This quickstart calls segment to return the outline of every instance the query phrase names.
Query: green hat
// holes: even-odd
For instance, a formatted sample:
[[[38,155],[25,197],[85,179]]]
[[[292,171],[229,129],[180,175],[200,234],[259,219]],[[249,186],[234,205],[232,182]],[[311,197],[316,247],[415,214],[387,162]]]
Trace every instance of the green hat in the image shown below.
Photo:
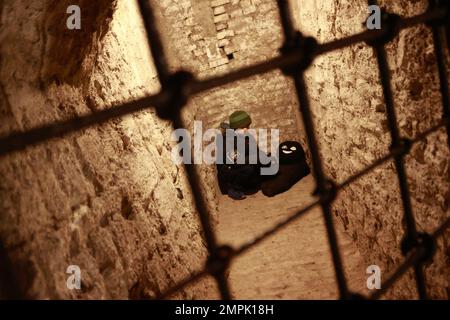
[[[244,111],[235,111],[230,115],[229,120],[229,124],[232,129],[248,128],[252,122],[252,121],[249,115]]]

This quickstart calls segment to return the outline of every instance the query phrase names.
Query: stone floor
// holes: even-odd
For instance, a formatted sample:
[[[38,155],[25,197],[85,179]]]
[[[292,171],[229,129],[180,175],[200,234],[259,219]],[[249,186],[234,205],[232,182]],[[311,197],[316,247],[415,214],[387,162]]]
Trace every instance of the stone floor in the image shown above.
[[[317,208],[298,219],[278,233],[268,238],[236,259],[231,266],[229,276],[233,299],[336,299],[338,296],[334,272],[321,210]],[[218,240],[222,243],[229,243],[235,247],[250,240],[293,212],[307,204],[314,199],[311,195],[314,186],[314,182],[311,174],[298,183],[289,191],[272,198],[267,198],[260,192],[241,201],[235,201],[225,196],[220,200],[219,223],[217,228]],[[364,293],[366,282],[366,267],[357,249],[340,227],[338,221],[334,221],[337,228],[340,249],[350,289]]]

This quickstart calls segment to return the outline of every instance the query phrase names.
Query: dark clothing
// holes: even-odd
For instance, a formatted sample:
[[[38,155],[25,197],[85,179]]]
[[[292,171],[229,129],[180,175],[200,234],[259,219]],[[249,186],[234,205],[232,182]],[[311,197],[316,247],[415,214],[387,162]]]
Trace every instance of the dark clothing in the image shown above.
[[[307,163],[305,153],[300,143],[293,141],[287,141],[280,144],[279,153],[279,159],[280,163],[279,170],[276,176],[269,179],[262,184],[262,191],[264,195],[271,197],[289,190],[290,188],[304,177],[310,174],[310,169]]]
[[[261,181],[260,182],[259,172],[255,172],[254,166],[248,165],[241,165],[237,166],[233,165],[225,165],[220,168],[218,172],[219,184],[222,194],[227,194],[230,188],[239,191],[249,194],[259,190]]]
[[[229,131],[226,136],[222,144],[218,143],[216,152],[221,147],[222,153],[218,152],[217,158],[218,162],[217,167],[217,171],[220,189],[223,194],[227,194],[230,188],[249,194],[259,191],[262,180],[260,173],[261,164],[260,163],[260,151],[253,136],[246,135],[246,136]],[[245,146],[244,154],[240,154],[238,149],[240,144]],[[227,146],[226,141],[234,143],[229,145],[233,146],[231,150],[227,150]],[[250,163],[252,161],[257,163]]]
[[[284,165],[282,164],[280,165],[278,174],[273,178],[266,181],[262,184],[262,191],[265,196],[271,197],[284,192],[288,190],[299,181],[304,177],[310,174],[309,166],[305,163],[290,164]]]

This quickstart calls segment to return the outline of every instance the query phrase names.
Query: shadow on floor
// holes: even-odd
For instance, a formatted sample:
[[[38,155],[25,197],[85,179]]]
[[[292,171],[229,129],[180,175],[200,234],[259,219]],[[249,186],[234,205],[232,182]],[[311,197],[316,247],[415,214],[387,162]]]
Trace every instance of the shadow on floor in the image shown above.
[[[230,268],[229,278],[233,299],[337,299],[338,295],[331,255],[328,245],[327,235],[320,208],[316,208],[293,222],[282,230],[234,260]],[[267,198],[260,192],[240,201],[235,201],[225,196],[220,199],[219,214],[219,222],[217,228],[218,240],[236,247],[252,239],[299,209],[308,204],[314,199],[311,195],[314,188],[314,182],[311,175],[298,182],[291,190],[272,198]],[[350,239],[343,231],[338,221],[335,221],[341,253],[350,290],[366,294],[366,267],[356,247]]]

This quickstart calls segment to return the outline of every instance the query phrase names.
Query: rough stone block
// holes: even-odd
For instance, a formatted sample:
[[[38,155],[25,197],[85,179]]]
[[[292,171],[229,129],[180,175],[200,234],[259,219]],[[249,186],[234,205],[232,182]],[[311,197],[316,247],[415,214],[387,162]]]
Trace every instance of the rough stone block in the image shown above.
[[[252,4],[250,0],[241,0],[240,3],[241,8],[243,8],[251,6]]]
[[[214,17],[214,23],[218,23],[228,21],[230,17],[229,16],[227,13],[225,13]]]
[[[218,48],[216,43],[209,43],[209,44],[206,49],[206,52],[208,59],[212,60],[216,60],[219,55],[220,57],[220,53],[219,48]]]
[[[224,57],[225,58],[222,58],[215,60],[209,62],[210,68],[215,68],[225,64],[229,63],[229,62],[228,58]]]
[[[222,6],[222,5],[230,3],[231,0],[215,0],[211,1],[211,7],[215,7]]]
[[[216,24],[216,30],[219,31],[220,31],[227,28],[228,25],[225,23],[218,23],[220,24]]]
[[[225,46],[224,49],[225,54],[229,55],[230,54],[238,51],[238,49],[233,45],[228,45],[230,46]]]
[[[217,39],[219,40],[223,39],[227,37],[231,37],[235,34],[233,30],[231,30],[227,29],[229,30],[224,30],[218,33],[217,34]]]
[[[244,15],[249,14],[256,12],[256,6],[252,5],[248,6],[243,8],[243,13]]]
[[[188,9],[188,8],[192,7],[192,5],[191,1],[181,1],[180,4],[183,9]]]
[[[229,29],[233,30],[243,28],[241,27],[245,26],[245,21],[242,21],[242,19],[232,19],[234,20],[230,20],[227,25]]]
[[[235,18],[239,17],[243,15],[243,13],[242,9],[238,8],[239,9],[236,9],[230,12],[230,16],[231,18]]]
[[[197,47],[197,45],[195,44],[193,44],[189,46],[185,49],[188,51],[194,51]]]
[[[204,50],[200,49],[197,49],[193,51],[194,55],[197,57],[201,56],[205,54]]]
[[[219,15],[225,13],[226,11],[224,6],[218,6],[220,7],[215,7],[213,10],[214,15]]]
[[[264,13],[266,13],[275,8],[273,4],[271,3],[265,3],[260,6],[259,7],[259,12]]]
[[[193,17],[190,17],[184,20],[184,24],[187,26],[192,26],[196,23],[195,22]]]
[[[221,39],[223,40],[219,40],[218,43],[218,47],[224,47],[230,44],[230,40],[228,39]]]
[[[193,34],[192,33],[191,38],[193,41],[198,41],[204,38],[203,37],[201,34]]]

